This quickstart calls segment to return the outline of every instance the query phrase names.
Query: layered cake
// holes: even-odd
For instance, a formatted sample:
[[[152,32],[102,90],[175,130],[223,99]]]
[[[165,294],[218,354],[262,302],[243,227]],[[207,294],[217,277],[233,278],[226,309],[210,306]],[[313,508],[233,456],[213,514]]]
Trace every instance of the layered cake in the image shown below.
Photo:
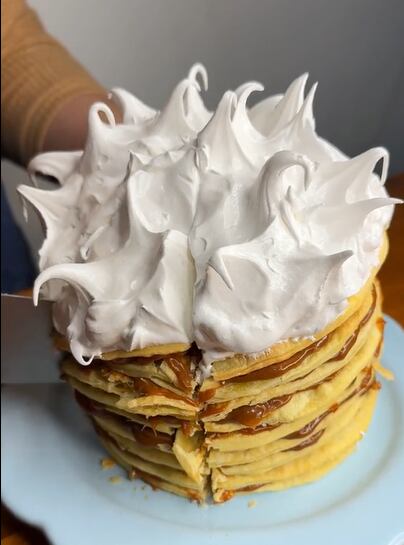
[[[208,83],[205,68],[196,64],[175,89],[164,109],[158,112],[120,88],[111,92],[123,111],[123,123],[118,125],[106,104],[94,104],[89,114],[89,132],[85,151],[43,154],[33,159],[28,170],[54,177],[61,186],[51,192],[23,185],[18,191],[38,210],[46,227],[46,238],[40,253],[40,273],[34,288],[35,303],[40,296],[53,300],[54,342],[66,353],[61,372],[93,424],[103,446],[131,477],[142,479],[155,487],[202,502],[210,495],[219,503],[252,491],[275,491],[317,480],[351,454],[369,426],[380,386],[376,378],[383,341],[382,296],[376,275],[389,249],[386,233],[395,201],[384,190],[388,161],[387,150],[377,147],[351,159],[316,133],[312,109],[315,86],[305,95],[306,74],[293,82],[283,95],[274,95],[248,108],[248,95],[263,88],[256,81],[226,92],[214,112],[208,111],[199,94]]]

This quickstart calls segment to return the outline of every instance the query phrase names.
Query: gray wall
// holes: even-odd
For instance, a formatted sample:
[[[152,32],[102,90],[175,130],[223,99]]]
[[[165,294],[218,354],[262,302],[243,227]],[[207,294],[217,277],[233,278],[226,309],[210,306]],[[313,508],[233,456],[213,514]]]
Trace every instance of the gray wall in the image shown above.
[[[372,146],[385,145],[391,152],[391,173],[404,170],[404,67],[403,54],[404,0],[95,0],[30,0],[30,4],[37,9],[48,29],[107,87],[119,85],[128,89],[153,106],[161,107],[173,87],[195,61],[203,62],[209,71],[210,87],[205,100],[211,108],[225,90],[250,79],[261,80],[269,94],[283,91],[291,80],[305,71],[310,71],[310,82],[319,81],[315,109],[318,131],[350,155],[357,154]],[[10,195],[16,182],[24,179],[25,173],[8,164],[4,166],[3,176]],[[27,233],[33,248],[37,248],[40,238],[38,223],[31,221]]]

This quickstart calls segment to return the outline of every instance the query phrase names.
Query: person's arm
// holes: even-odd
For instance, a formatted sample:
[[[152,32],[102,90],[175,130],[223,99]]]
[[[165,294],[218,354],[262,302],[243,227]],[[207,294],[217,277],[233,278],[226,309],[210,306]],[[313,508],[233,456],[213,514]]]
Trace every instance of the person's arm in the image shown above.
[[[34,11],[29,8],[24,0],[1,0],[1,50],[2,72],[1,92],[2,96],[1,108],[2,118],[1,123],[2,155],[25,165],[37,152],[55,150],[82,149],[86,138],[88,109],[95,101],[103,101],[112,108],[119,123],[121,115],[116,105],[109,100],[105,89],[52,37],[45,31]]]
[[[76,150],[83,149],[87,135],[88,121],[88,113],[92,104],[99,101],[103,102],[108,105],[113,112],[117,123],[122,122],[122,115],[116,103],[109,99],[106,91],[102,91],[89,94],[80,93],[63,102],[51,117],[47,129],[44,133],[44,138],[42,144],[37,151]],[[105,121],[104,114],[101,114],[101,118]]]

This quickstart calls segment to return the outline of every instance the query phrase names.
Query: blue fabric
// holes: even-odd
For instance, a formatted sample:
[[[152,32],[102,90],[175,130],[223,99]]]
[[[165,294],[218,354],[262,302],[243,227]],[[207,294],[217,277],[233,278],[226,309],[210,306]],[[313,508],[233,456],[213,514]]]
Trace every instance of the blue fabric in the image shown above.
[[[20,229],[15,222],[2,185],[1,186],[1,293],[14,293],[22,289],[31,288],[36,274],[36,270],[27,244]]]

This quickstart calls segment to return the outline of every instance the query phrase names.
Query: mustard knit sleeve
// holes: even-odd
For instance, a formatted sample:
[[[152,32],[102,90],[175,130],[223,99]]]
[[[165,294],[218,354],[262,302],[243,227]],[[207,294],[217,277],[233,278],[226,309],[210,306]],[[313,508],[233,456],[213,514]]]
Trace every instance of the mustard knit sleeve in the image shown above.
[[[34,11],[29,8],[24,0],[1,0],[1,57],[2,67],[1,90],[1,134],[3,155],[24,164],[34,155],[40,151],[48,128],[54,116],[60,107],[73,97],[82,94],[106,92],[59,43],[45,31]]]

